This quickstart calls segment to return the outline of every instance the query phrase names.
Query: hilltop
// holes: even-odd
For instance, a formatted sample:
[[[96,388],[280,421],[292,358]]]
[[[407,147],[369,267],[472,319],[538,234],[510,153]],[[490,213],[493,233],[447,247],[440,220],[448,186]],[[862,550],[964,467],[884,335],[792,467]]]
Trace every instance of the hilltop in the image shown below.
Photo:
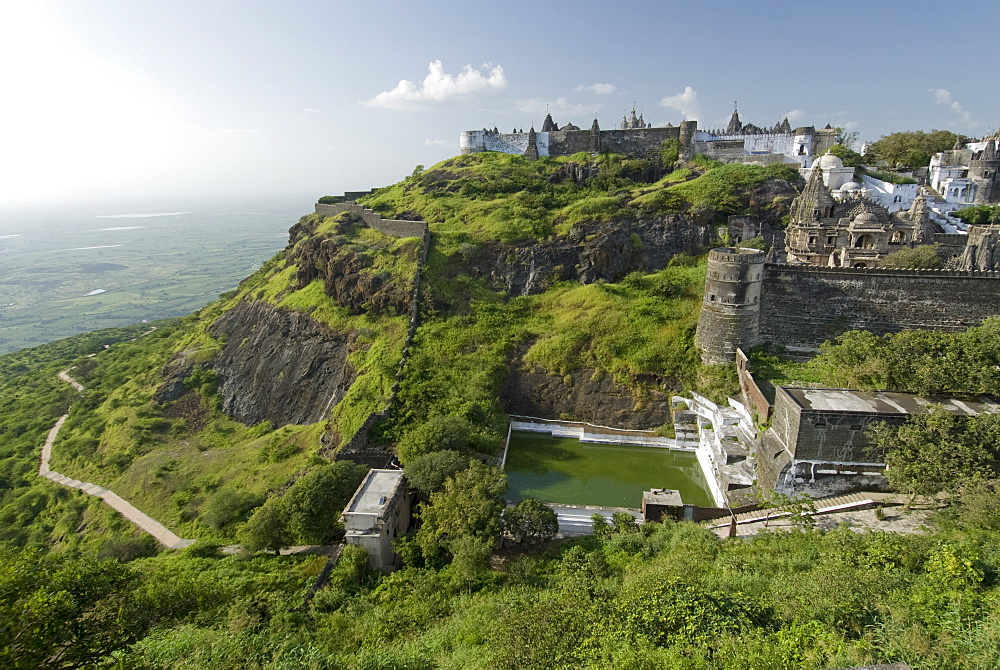
[[[720,400],[736,388],[731,368],[700,364],[692,343],[705,279],[705,254],[730,214],[748,214],[779,228],[801,183],[786,168],[585,156],[529,161],[517,156],[478,154],[452,158],[362,198],[361,204],[388,219],[426,222],[426,237],[393,237],[365,224],[356,210],[305,216],[291,228],[288,247],[219,300],[185,319],[87,334],[1,357],[0,514],[4,619],[32,632],[5,636],[18,659],[77,661],[150,667],[484,668],[589,667],[834,667],[900,659],[946,667],[988,667],[996,656],[996,524],[989,483],[969,492],[932,535],[857,534],[847,530],[767,534],[747,542],[719,541],[711,531],[688,523],[635,525],[629,515],[585,538],[499,551],[448,526],[435,545],[422,536],[398,541],[409,567],[385,578],[366,569],[366,556],[349,546],[310,606],[302,605],[326,557],[221,556],[218,545],[238,541],[246,548],[331,540],[336,535],[335,516],[365,471],[340,456],[395,456],[407,464],[444,445],[469,469],[444,488],[474,483],[454,523],[470,523],[493,502],[469,457],[490,458],[500,445],[509,412],[669,431],[671,392],[695,390]],[[100,502],[37,476],[39,447],[58,416],[70,412],[53,447],[51,469],[113,490],[196,545],[182,552],[163,552]],[[754,362],[781,368],[769,376],[825,373],[758,354]],[[77,391],[56,376],[68,368],[85,390]]]

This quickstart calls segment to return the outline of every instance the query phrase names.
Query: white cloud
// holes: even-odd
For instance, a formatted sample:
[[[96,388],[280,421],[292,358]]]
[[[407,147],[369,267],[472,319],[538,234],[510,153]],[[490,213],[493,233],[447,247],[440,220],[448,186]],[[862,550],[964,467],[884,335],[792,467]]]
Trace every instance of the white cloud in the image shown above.
[[[805,111],[797,109],[789,110],[786,117],[790,123],[795,122],[804,118],[808,115]]]
[[[505,89],[508,83],[502,66],[483,65],[483,73],[467,64],[459,74],[453,75],[446,73],[440,60],[434,60],[428,65],[429,73],[420,83],[402,79],[393,90],[381,92],[374,97],[363,102],[364,106],[400,110],[422,108],[428,103],[439,103],[451,100],[461,100],[484,94],[488,94]]]
[[[659,104],[664,107],[674,109],[681,112],[687,120],[697,120],[700,116],[700,109],[698,103],[698,93],[690,86],[686,86],[683,92],[677,95],[664,97]]]
[[[947,106],[958,115],[958,119],[948,125],[952,125],[977,126],[978,122],[974,120],[970,112],[963,107],[958,101],[953,99],[950,91],[942,88],[930,88],[928,91],[936,103]]]
[[[428,139],[423,140],[423,146],[442,146],[446,145],[453,144],[447,140],[441,139]]]
[[[577,86],[575,90],[580,92],[587,91],[602,95],[608,95],[613,93],[617,90],[615,86],[609,83],[596,83],[588,86]]]
[[[308,107],[304,109],[303,108],[303,112],[308,113],[321,113],[321,109]]]
[[[514,101],[514,110],[518,113],[533,116],[542,115],[547,107],[549,112],[557,122],[564,125],[573,121],[573,117],[576,117],[576,125],[581,125],[581,122],[586,121],[588,117],[592,118],[603,105],[597,104],[580,104],[572,103],[565,97],[560,97],[553,101],[538,98],[534,99],[519,99]]]
[[[228,134],[257,134],[261,131],[251,128],[232,128],[226,129],[221,132]]]

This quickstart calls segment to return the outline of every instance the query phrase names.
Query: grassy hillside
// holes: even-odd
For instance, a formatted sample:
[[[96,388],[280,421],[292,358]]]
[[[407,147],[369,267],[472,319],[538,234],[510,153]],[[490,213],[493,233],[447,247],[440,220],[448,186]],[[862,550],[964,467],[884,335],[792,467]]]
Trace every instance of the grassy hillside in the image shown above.
[[[187,319],[80,360],[64,352],[77,345],[51,345],[6,359],[44,380],[30,399],[11,376],[10,402],[32,416],[30,437],[11,442],[5,437],[6,468],[10,489],[31,489],[29,448],[38,446],[62,409],[76,403],[53,451],[52,469],[114,490],[183,536],[231,541],[252,506],[327,461],[318,454],[324,432],[338,445],[347,441],[371,412],[386,406],[408,324],[407,310],[420,240],[388,238],[347,214],[334,217],[306,216],[292,229],[291,244],[231,292]],[[677,213],[718,218],[757,207],[751,192],[773,179],[793,177],[783,169],[714,164],[700,159],[650,184],[652,163],[612,156],[535,160],[499,154],[475,154],[451,159],[371,195],[365,203],[388,216],[423,218],[434,232],[421,301],[422,320],[399,391],[395,416],[374,435],[393,443],[441,417],[460,417],[479,432],[478,449],[494,450],[506,428],[497,392],[512,362],[565,378],[580,369],[611,376],[641,402],[645,393],[698,387],[710,393],[717,376],[699,367],[692,343],[704,273],[703,260],[680,256],[667,267],[634,272],[617,283],[558,282],[539,295],[510,297],[491,289],[485,277],[464,273],[469,244],[560,238],[578,224]],[[222,414],[212,365],[228,342],[209,333],[217,317],[250,300],[304,313],[338,333],[350,333],[349,362],[357,377],[325,422],[299,426],[243,425]],[[53,543],[62,499],[85,500],[45,484],[48,493],[32,504],[54,520],[37,524],[23,511],[11,524],[17,544]],[[181,399],[161,403],[156,397],[179,360],[191,367]],[[55,367],[73,365],[87,390],[79,395],[54,380]],[[45,364],[28,368],[33,356]]]

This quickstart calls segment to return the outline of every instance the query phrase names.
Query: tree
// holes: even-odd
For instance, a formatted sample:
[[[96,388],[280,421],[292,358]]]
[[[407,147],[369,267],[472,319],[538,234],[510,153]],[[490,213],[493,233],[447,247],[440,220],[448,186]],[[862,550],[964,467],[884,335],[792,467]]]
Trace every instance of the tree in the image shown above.
[[[339,516],[368,471],[368,467],[348,461],[337,461],[314,470],[297,480],[283,496],[283,507],[287,520],[287,526],[294,540],[307,544],[323,544],[329,542],[339,524]]]
[[[922,131],[892,133],[882,137],[877,141],[868,146],[866,157],[869,161],[873,159],[887,161],[891,167],[899,167],[918,168],[927,166],[933,154],[952,149],[960,136],[948,131],[932,130],[929,134]]]
[[[864,159],[862,155],[858,153],[848,146],[838,143],[829,148],[829,153],[840,158],[845,166],[850,167],[863,167]]]
[[[452,450],[444,450],[418,456],[408,463],[405,469],[406,479],[416,488],[425,494],[429,495],[441,489],[448,478],[469,467],[470,461],[469,457]]]
[[[281,498],[271,497],[262,506],[257,508],[250,517],[241,527],[237,534],[237,538],[242,547],[250,551],[269,550],[279,553],[280,549],[290,544],[290,534],[287,528],[284,509]]]
[[[989,479],[998,477],[997,460],[1000,455],[1000,415],[984,414],[967,418],[954,415],[942,406],[932,406],[928,411],[912,416],[908,422],[898,427],[879,422],[868,429],[868,437],[875,455],[884,455],[889,483],[895,490],[913,495],[929,496],[948,491],[954,491],[972,480]]]
[[[1000,225],[1000,205],[977,205],[954,212],[954,216],[959,217],[965,224],[983,226],[990,225]]]
[[[219,531],[224,527],[233,523],[244,521],[252,510],[260,506],[264,501],[263,497],[254,493],[223,487],[216,492],[206,505],[201,517],[203,522],[215,531]]]
[[[599,512],[595,512],[591,517],[592,529],[593,533],[598,539],[603,540],[609,539],[612,534],[612,528],[605,516]]]
[[[940,244],[923,244],[912,247],[900,249],[889,254],[881,260],[880,266],[885,268],[900,269],[932,269],[941,267],[942,261],[938,253],[940,248]]]
[[[113,561],[72,560],[34,552],[0,548],[0,664],[7,668],[17,669],[93,667],[116,652],[126,649],[144,635],[155,616],[154,608],[143,605],[136,596],[140,576],[129,567]]]
[[[859,139],[860,135],[859,131],[848,131],[844,128],[838,126],[835,139],[836,145],[840,145],[850,151],[853,151]]]
[[[631,513],[622,511],[623,512],[615,512],[612,516],[612,528],[615,533],[629,533],[638,532],[639,528],[636,519]]]
[[[531,544],[538,540],[550,540],[559,532],[558,515],[548,506],[533,498],[526,498],[515,505],[505,508],[503,515],[503,521],[504,529],[518,541],[524,544]]]
[[[400,460],[406,465],[416,458],[433,452],[447,450],[468,453],[477,451],[480,442],[475,427],[465,418],[452,415],[436,415],[406,432],[400,442],[398,453]]]
[[[426,557],[439,556],[442,549],[451,553],[455,539],[462,537],[472,537],[496,543],[501,531],[501,517],[504,506],[503,496],[507,489],[506,475],[500,469],[486,465],[478,461],[473,461],[468,469],[459,472],[445,481],[443,489],[431,495],[429,504],[421,504],[419,513],[422,523],[417,538]]]

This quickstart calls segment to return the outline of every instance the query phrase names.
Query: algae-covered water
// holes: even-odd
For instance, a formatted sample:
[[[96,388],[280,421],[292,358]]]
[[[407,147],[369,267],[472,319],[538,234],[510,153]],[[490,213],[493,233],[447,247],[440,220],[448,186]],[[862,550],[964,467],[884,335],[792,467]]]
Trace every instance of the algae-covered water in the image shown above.
[[[551,503],[615,507],[640,508],[643,491],[659,488],[678,489],[684,503],[705,506],[715,506],[711,494],[695,454],[662,448],[607,444],[583,443],[574,438],[554,437],[545,433],[513,432],[505,466],[509,484],[508,496],[514,500],[532,497]]]

